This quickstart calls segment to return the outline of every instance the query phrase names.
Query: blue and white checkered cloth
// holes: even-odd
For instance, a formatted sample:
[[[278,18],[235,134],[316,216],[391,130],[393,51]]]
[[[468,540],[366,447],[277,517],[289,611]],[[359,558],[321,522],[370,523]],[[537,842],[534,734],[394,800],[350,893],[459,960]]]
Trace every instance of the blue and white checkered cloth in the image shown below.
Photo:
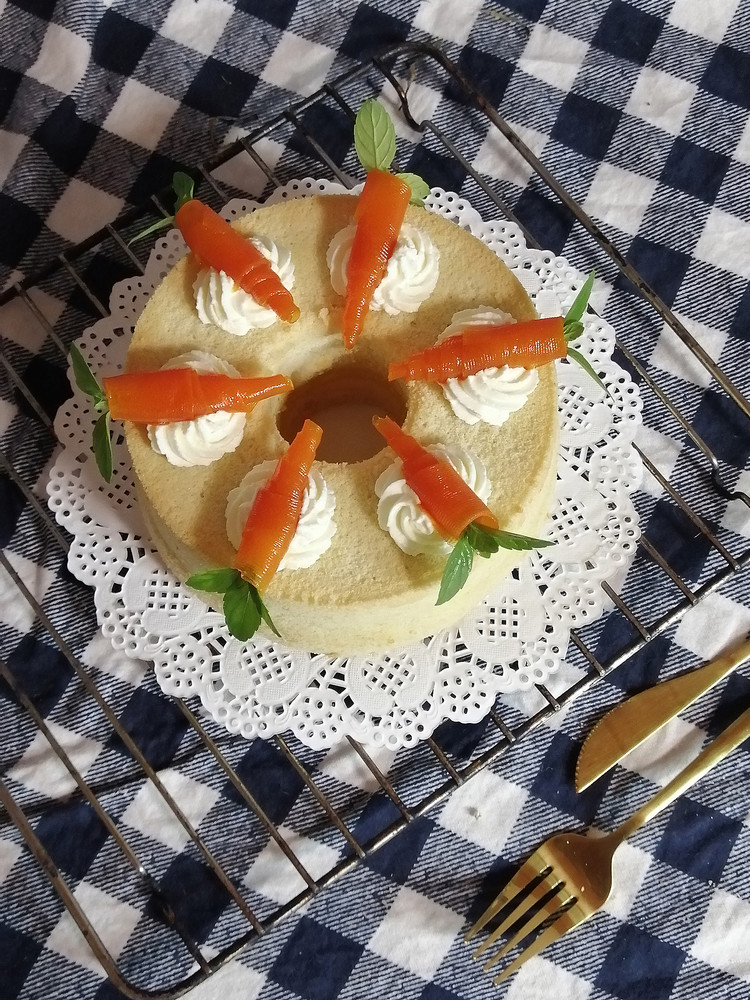
[[[590,215],[746,395],[750,387],[750,0],[605,0],[577,5],[554,0],[380,0],[326,4],[300,0],[93,0],[85,4],[32,0],[0,0],[0,290],[9,287],[168,184],[175,169],[187,169],[385,46],[408,40],[439,45]],[[617,853],[614,893],[600,914],[528,964],[498,992],[460,937],[519,861],[553,831],[589,826],[608,830],[628,816],[750,702],[750,673],[742,668],[591,789],[576,795],[571,778],[581,740],[604,711],[627,693],[704,661],[750,632],[749,584],[741,571],[577,701],[277,926],[194,991],[197,998],[348,1000],[371,998],[558,1000],[750,1000],[750,749],[743,747]],[[55,442],[45,422],[68,393],[62,349],[96,316],[91,300],[54,276],[29,293],[55,335],[15,298],[0,306],[2,355],[45,409],[37,412],[4,366],[0,370],[0,539],[7,565],[43,606],[48,622],[35,621],[7,570],[0,566],[0,656],[168,898],[178,923],[215,955],[248,927],[179,825],[169,816],[48,632],[56,628],[87,668],[112,709],[261,918],[305,887],[219,769],[210,767],[182,711],[159,693],[148,669],[114,651],[100,633],[88,591],[69,574],[59,542],[43,527],[32,498],[41,498]],[[750,494],[750,427],[712,378],[633,294],[630,286],[484,119],[470,113],[457,85],[423,67],[408,80],[410,107],[445,131],[545,248],[601,275],[604,315],[717,456],[725,485]],[[2,779],[25,808],[30,824],[127,977],[141,989],[165,989],[192,971],[159,910],[122,873],[119,849],[3,680],[0,685]],[[0,816],[0,996],[5,1000],[120,998],[5,813]],[[217,736],[222,751],[315,878],[334,868],[351,850],[329,825],[276,745]],[[662,402],[645,392],[645,425],[639,442],[669,482],[697,497],[700,514],[733,553],[750,546],[748,507],[710,488],[706,461]],[[359,843],[368,843],[398,818],[398,809],[347,745],[324,753],[301,751],[306,768],[342,811]],[[648,475],[639,503],[649,538],[694,590],[717,574],[716,553]],[[421,139],[399,123],[406,168],[491,210],[481,188],[429,133]],[[261,141],[263,156],[281,178],[327,173],[311,146],[290,130]],[[308,123],[336,165],[354,172],[350,122],[329,103],[311,110]],[[374,753],[409,803],[429,791],[429,752]],[[628,597],[648,621],[675,598],[673,584],[641,560]],[[96,253],[84,259],[83,277],[102,303],[132,264]],[[445,726],[440,744],[459,762],[480,746],[486,727]],[[627,624],[614,615],[596,627],[593,644],[602,660],[628,643]],[[221,182],[260,194],[269,186],[265,173],[228,164],[215,172]],[[25,497],[11,470],[33,487]]]

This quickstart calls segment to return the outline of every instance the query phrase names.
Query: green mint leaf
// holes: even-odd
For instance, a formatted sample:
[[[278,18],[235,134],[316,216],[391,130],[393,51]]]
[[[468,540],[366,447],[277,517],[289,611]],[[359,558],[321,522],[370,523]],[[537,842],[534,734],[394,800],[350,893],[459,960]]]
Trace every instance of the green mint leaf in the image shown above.
[[[173,176],[172,186],[175,196],[174,214],[158,220],[139,232],[128,241],[127,246],[155,232],[173,225],[177,211],[188,201],[194,197],[194,181],[189,175],[178,170]]]
[[[430,193],[430,187],[419,175],[409,172],[405,172],[396,174],[396,176],[411,187],[411,193],[410,203],[422,207],[425,199]]]
[[[256,588],[245,580],[238,574],[237,578],[229,587],[224,594],[223,609],[227,626],[231,635],[241,642],[246,642],[254,636],[261,622],[261,616],[258,604],[259,599]]]
[[[173,215],[159,220],[142,230],[126,242],[128,246],[141,239],[155,232],[173,225],[174,221]]]
[[[567,340],[573,338],[568,338],[567,331],[573,324],[580,323],[586,309],[593,287],[595,275],[594,271],[592,270],[576,297],[564,319],[564,329]]]
[[[173,176],[173,188],[176,197],[175,206],[175,213],[188,201],[192,200],[194,196],[194,182],[192,177],[182,171],[177,171]]]
[[[76,384],[85,394],[91,397],[97,405],[103,401],[106,405],[106,396],[103,390],[76,344],[70,344],[69,355]]]
[[[586,357],[579,351],[569,347],[568,349],[567,356],[579,364],[594,380],[603,390],[609,394],[609,391]]]
[[[92,442],[93,451],[97,466],[104,480],[110,483],[113,471],[113,461],[110,431],[110,416],[107,397],[81,352],[75,344],[71,344],[69,354],[76,384],[84,393],[93,399],[95,409],[101,413],[94,427]]]
[[[564,339],[568,344],[578,338],[583,331],[583,325],[581,321],[576,321],[569,323],[565,320],[564,325]]]
[[[95,425],[93,433],[93,450],[97,466],[104,480],[109,484],[113,471],[113,459],[110,432],[110,414],[107,410],[100,416]]]
[[[256,587],[243,579],[238,570],[231,568],[221,568],[193,574],[185,581],[188,586],[198,590],[220,593],[224,593],[223,609],[228,628],[231,634],[240,641],[247,641],[256,633],[262,619],[276,636],[280,635]]]
[[[525,550],[549,546],[555,542],[491,528],[474,522],[467,526],[449,556],[442,576],[440,590],[436,604],[439,605],[451,599],[464,586],[471,570],[475,553],[484,558],[488,558],[502,548],[514,550]]]
[[[355,120],[354,131],[355,150],[362,166],[366,171],[373,169],[388,170],[395,156],[396,149],[395,130],[387,111],[374,99],[369,99],[361,107]]]
[[[239,578],[240,574],[236,569],[228,568],[221,568],[201,572],[193,574],[185,581],[187,586],[197,590],[219,593],[225,593],[234,582]]]
[[[542,539],[510,532],[499,529],[492,529],[479,525],[475,524],[470,527],[476,528],[479,532],[484,533],[492,538],[496,543],[498,548],[503,548],[513,550],[526,550],[545,547],[555,544],[550,540]]]
[[[467,526],[464,533],[475,552],[481,556],[488,557],[497,552],[500,547],[500,543],[495,536],[495,532],[491,529],[485,527],[473,522]]]
[[[465,533],[463,533],[449,555],[443,573],[436,605],[440,605],[450,600],[465,584],[472,567],[474,550]]]
[[[273,622],[269,612],[263,601],[261,596],[257,589],[257,588],[251,586],[251,595],[255,601],[261,618],[276,636],[281,637],[280,633]]]

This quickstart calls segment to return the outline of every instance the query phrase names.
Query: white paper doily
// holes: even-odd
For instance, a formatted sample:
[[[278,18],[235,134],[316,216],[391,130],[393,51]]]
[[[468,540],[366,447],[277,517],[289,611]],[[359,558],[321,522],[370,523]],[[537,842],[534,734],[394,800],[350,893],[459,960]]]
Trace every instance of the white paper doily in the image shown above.
[[[115,472],[109,487],[99,476],[90,447],[96,414],[78,389],[58,413],[55,426],[61,445],[48,485],[49,505],[58,523],[74,536],[67,565],[77,578],[93,587],[99,622],[114,646],[132,657],[153,661],[161,690],[178,698],[198,698],[208,715],[229,731],[251,738],[291,731],[306,744],[320,749],[348,736],[366,744],[399,747],[424,739],[443,721],[477,722],[488,713],[498,693],[525,689],[555,673],[566,653],[570,630],[603,614],[607,599],[600,583],[622,578],[635,549],[639,530],[630,494],[640,482],[641,464],[632,446],[642,406],[636,385],[612,359],[614,332],[606,322],[589,314],[577,345],[602,374],[609,396],[576,364],[557,362],[561,432],[559,471],[550,536],[556,545],[532,554],[473,615],[429,640],[371,658],[333,658],[290,649],[264,640],[242,645],[228,634],[224,621],[170,575],[145,534],[134,500],[129,457],[117,424],[113,424]],[[527,248],[517,227],[500,221],[485,223],[471,206],[454,194],[434,188],[427,207],[464,227],[491,247],[518,276],[543,316],[565,314],[585,278],[561,258]],[[134,324],[154,288],[187,249],[176,229],[157,242],[143,276],[119,282],[111,292],[111,315],[87,329],[78,343],[96,371],[106,374],[121,370]],[[327,181],[302,180],[277,190],[269,201],[345,190]],[[230,203],[222,212],[228,220],[251,210],[258,203],[243,200]]]

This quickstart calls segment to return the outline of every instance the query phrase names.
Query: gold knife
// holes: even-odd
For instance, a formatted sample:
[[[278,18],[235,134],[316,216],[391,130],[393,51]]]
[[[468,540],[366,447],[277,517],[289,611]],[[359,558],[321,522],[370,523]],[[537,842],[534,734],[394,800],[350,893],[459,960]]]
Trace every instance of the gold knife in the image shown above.
[[[701,667],[660,683],[631,697],[607,713],[593,728],[584,741],[576,764],[575,787],[580,792],[605,773],[621,759],[721,680],[736,667],[750,657],[750,637],[737,647]]]

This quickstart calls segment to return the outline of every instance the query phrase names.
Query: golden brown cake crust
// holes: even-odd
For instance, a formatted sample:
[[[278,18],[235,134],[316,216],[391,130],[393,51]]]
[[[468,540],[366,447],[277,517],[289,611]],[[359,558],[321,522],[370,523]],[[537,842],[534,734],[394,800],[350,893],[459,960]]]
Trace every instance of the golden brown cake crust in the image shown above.
[[[197,266],[189,255],[169,273],[150,300],[136,327],[127,359],[128,370],[150,370],[193,348],[223,357],[243,375],[280,372],[291,376],[296,386],[338,364],[354,364],[384,380],[388,362],[432,344],[458,310],[482,305],[504,309],[520,320],[534,317],[533,306],[515,277],[487,246],[438,215],[410,206],[406,220],[428,232],[440,252],[440,277],[435,291],[415,314],[368,313],[363,335],[350,353],[345,350],[338,325],[343,300],[331,290],[325,252],[333,235],[351,222],[356,199],[348,194],[297,199],[258,209],[235,224],[244,234],[263,234],[292,249],[295,270],[294,296],[302,315],[292,327],[282,322],[239,338],[201,322],[196,313],[192,288]],[[294,645],[332,654],[371,651],[425,636],[469,611],[518,560],[518,554],[501,552],[489,560],[477,560],[468,585],[448,606],[434,608],[444,559],[406,556],[378,525],[374,481],[394,457],[387,448],[357,464],[320,463],[322,471],[336,495],[337,530],[330,548],[310,569],[278,572],[267,592],[266,601],[285,640]],[[144,426],[126,425],[126,436],[146,516],[164,558],[181,577],[198,569],[230,565],[235,554],[225,534],[226,495],[253,465],[281,454],[287,445],[276,426],[283,396],[260,403],[247,419],[244,437],[236,451],[209,466],[176,468],[151,449]],[[525,405],[501,427],[465,424],[454,416],[439,387],[418,383],[400,384],[408,413],[403,428],[427,445],[441,441],[459,443],[485,461],[493,488],[489,503],[504,529],[539,535],[548,517],[556,470],[557,414],[554,367],[540,368],[540,383]]]

